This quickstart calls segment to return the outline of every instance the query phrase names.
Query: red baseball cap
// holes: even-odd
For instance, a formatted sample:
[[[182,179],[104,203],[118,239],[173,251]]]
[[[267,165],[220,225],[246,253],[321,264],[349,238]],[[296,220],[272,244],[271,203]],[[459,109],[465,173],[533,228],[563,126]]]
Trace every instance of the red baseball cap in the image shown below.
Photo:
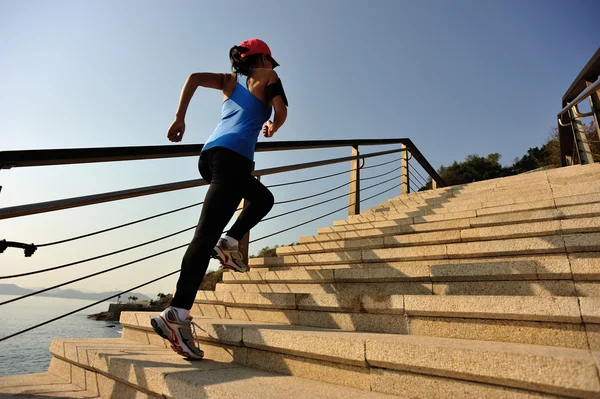
[[[268,45],[263,41],[257,38],[252,38],[243,42],[238,46],[242,47],[249,48],[249,51],[240,55],[242,58],[256,54],[266,54],[270,57],[273,64],[273,69],[281,64],[276,62],[272,56],[271,51]]]

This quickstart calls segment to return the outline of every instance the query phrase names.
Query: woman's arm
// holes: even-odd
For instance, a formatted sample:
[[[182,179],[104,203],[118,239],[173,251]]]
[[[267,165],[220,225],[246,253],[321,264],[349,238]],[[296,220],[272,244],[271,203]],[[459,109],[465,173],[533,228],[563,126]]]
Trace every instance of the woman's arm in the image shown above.
[[[190,102],[195,92],[196,88],[200,86],[215,89],[222,90],[226,79],[226,74],[208,73],[194,73],[189,76],[184,85],[181,93],[178,108],[176,114],[176,118],[184,119]]]
[[[278,94],[270,100],[275,112],[275,116],[271,124],[270,120],[263,132],[266,137],[271,137],[274,133],[278,131],[285,122],[287,118],[287,108],[285,96],[285,93],[283,93],[283,89],[281,86],[281,94]],[[270,71],[272,72],[267,85],[268,86],[272,84],[277,84],[281,85],[280,79],[275,71]]]
[[[185,131],[185,118],[188,107],[197,87],[201,86],[204,87],[222,90],[227,80],[232,75],[228,74],[206,73],[193,73],[187,79],[182,89],[178,106],[176,113],[175,120],[168,130],[168,139],[173,142],[180,142]]]

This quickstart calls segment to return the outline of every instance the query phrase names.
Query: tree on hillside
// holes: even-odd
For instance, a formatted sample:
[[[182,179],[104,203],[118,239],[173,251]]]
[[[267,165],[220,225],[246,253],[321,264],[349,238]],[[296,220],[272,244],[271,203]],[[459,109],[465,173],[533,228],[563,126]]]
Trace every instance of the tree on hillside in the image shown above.
[[[203,291],[213,291],[216,289],[216,285],[223,280],[223,276],[224,270],[220,268],[220,270],[211,271],[206,273],[204,278],[201,284],[199,289]]]
[[[511,174],[511,170],[502,166],[499,162],[501,155],[497,153],[493,153],[485,157],[481,157],[476,154],[468,155],[462,163],[455,162],[447,167],[441,166],[438,172],[447,185],[451,185],[464,184],[478,181],[507,176]]]
[[[161,300],[167,297],[167,295],[161,292],[160,291],[157,295],[158,299]]]
[[[516,159],[513,165],[514,173],[518,174],[544,167],[561,167],[560,152],[560,146],[558,132],[558,128],[553,128],[545,143],[541,148],[535,147],[529,149],[527,153],[520,159]],[[584,123],[584,131],[595,162],[600,162],[600,144],[594,123],[593,121],[586,125]],[[577,158],[575,162],[580,162]]]
[[[541,149],[537,147],[530,148],[524,156],[520,159],[517,158],[513,164],[512,168],[513,174],[518,174],[537,169],[544,167],[551,166],[551,161],[544,145]]]
[[[250,258],[261,257],[277,257],[276,250],[281,246],[277,245],[273,246],[275,247],[271,247],[267,246],[260,249],[256,256],[249,256]],[[287,245],[289,246],[293,246],[298,244],[297,242],[293,242],[289,244]]]
[[[134,296],[131,297],[131,298],[134,304],[138,299],[138,297]]]
[[[275,257],[276,255],[276,249],[280,246],[278,245],[273,246],[275,247],[271,247],[267,246],[260,249],[256,256],[257,257]]]

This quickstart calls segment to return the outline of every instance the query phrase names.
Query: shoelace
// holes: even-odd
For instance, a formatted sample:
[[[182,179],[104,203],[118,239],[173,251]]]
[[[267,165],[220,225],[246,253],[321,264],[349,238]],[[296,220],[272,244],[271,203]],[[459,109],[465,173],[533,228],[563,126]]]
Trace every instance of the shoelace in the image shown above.
[[[241,252],[237,251],[231,251],[230,253],[231,257],[235,260],[242,260],[243,258]]]
[[[199,330],[204,331],[201,326],[192,321],[190,321],[190,325],[192,334],[194,338],[194,339],[198,339],[198,337],[196,332],[196,328],[197,326]]]
[[[195,342],[198,338],[196,331],[197,326],[200,330],[204,331],[199,325],[192,321],[192,320],[191,316],[190,319],[185,320],[182,322],[189,324],[190,333],[191,333],[193,341],[194,341],[194,346],[198,351],[202,352],[199,348]]]

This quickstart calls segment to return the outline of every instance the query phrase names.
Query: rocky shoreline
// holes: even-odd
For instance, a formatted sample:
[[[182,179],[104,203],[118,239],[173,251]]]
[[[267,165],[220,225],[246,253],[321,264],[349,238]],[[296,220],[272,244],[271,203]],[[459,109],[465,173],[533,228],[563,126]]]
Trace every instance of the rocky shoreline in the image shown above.
[[[110,303],[108,311],[102,312],[95,314],[88,315],[87,318],[98,321],[110,321],[119,322],[121,311],[161,311],[168,307],[173,295],[167,295],[166,297],[158,301],[135,303]]]

